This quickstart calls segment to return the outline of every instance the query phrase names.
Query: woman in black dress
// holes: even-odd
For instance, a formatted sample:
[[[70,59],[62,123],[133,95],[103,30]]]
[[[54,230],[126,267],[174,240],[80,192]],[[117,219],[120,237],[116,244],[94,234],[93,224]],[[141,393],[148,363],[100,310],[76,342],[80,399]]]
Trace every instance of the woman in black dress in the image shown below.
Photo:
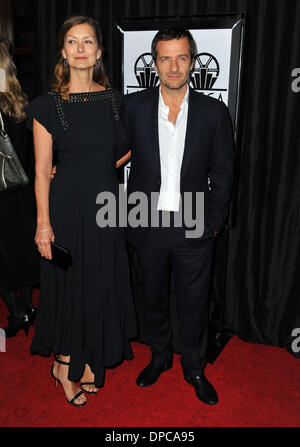
[[[4,191],[0,193],[0,295],[6,304],[9,312],[9,323],[5,330],[6,337],[13,337],[23,328],[27,336],[29,327],[33,322],[35,310],[32,304],[32,294],[33,286],[39,285],[39,259],[34,242],[35,224],[35,209],[33,183],[34,163],[33,150],[29,133],[25,126],[26,115],[23,110],[27,104],[27,99],[21,88],[16,76],[16,68],[10,56],[4,47],[0,45],[0,111],[5,131],[9,136],[22,165],[31,181],[25,188],[11,191]],[[0,170],[4,161],[3,156],[0,155]]]
[[[52,91],[35,99],[27,109],[27,114],[33,121],[33,126],[36,160],[36,181],[37,219],[36,244],[43,258],[41,268],[41,292],[38,308],[36,329],[30,352],[45,355],[55,354],[55,359],[52,369],[52,377],[62,384],[68,402],[76,406],[83,406],[87,399],[76,383],[80,379],[81,387],[87,394],[95,394],[104,382],[105,367],[114,365],[125,359],[133,357],[128,339],[136,336],[136,324],[129,279],[128,263],[123,230],[119,228],[98,228],[96,221],[97,206],[96,197],[101,191],[109,191],[118,196],[118,180],[115,162],[124,155],[120,150],[126,138],[119,114],[123,95],[110,89],[101,60],[102,40],[101,32],[96,21],[86,17],[78,16],[66,20],[62,27],[59,38],[60,58],[55,70],[55,79]],[[70,249],[73,264],[66,271],[52,263],[50,240]],[[52,149],[59,151],[55,177],[50,184],[52,165]]]

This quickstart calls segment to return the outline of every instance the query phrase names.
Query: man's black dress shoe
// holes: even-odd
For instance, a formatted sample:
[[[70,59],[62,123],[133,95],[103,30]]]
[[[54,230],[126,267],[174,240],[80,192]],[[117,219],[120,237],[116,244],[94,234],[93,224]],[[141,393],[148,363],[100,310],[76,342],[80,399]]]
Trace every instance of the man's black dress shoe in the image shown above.
[[[151,362],[147,366],[139,375],[136,381],[137,386],[146,387],[153,385],[158,379],[162,372],[166,371],[172,368],[172,359],[163,364],[159,364]]]
[[[215,390],[208,380],[206,379],[204,375],[198,376],[192,376],[184,375],[184,378],[186,382],[193,386],[194,386],[196,394],[199,400],[200,400],[204,403],[209,405],[213,405],[218,403],[218,398],[217,394]]]

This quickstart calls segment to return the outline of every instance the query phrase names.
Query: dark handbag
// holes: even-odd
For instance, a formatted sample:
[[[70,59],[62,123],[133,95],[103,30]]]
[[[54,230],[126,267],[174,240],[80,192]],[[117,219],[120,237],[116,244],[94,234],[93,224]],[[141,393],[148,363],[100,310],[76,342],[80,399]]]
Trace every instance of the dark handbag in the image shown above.
[[[12,144],[10,139],[5,130],[1,112],[0,113],[0,192],[6,191],[25,186],[29,181],[29,180],[23,168]]]
[[[72,263],[71,254],[69,250],[62,246],[56,243],[51,241],[50,243],[51,247],[51,251],[52,257],[51,262],[52,262],[57,266],[67,270],[70,265],[72,265]]]

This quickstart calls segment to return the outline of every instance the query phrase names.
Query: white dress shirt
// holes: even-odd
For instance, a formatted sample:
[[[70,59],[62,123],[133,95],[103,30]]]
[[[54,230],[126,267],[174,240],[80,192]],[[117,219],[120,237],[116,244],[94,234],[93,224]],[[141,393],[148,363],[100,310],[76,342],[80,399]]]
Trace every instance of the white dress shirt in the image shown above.
[[[159,94],[158,119],[159,141],[161,176],[161,185],[158,202],[157,210],[166,211],[179,211],[180,201],[180,175],[184,149],[187,123],[189,87],[182,101],[175,125],[168,119],[169,111],[169,107],[165,105],[163,99],[160,87]]]

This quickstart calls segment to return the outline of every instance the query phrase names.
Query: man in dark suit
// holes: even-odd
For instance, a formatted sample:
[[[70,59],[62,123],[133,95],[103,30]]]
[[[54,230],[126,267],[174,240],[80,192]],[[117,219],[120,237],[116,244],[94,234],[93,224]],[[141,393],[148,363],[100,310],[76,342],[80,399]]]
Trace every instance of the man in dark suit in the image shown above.
[[[234,152],[231,120],[226,106],[221,102],[196,92],[188,86],[197,46],[188,30],[174,28],[159,31],[152,42],[152,53],[161,86],[125,96],[125,117],[131,151],[131,168],[127,189],[128,195],[137,192],[145,193],[150,203],[151,193],[157,192],[158,198],[155,204],[151,203],[159,212],[159,227],[127,227],[127,239],[136,249],[141,270],[146,306],[147,331],[153,359],[137,378],[137,385],[144,387],[154,384],[162,373],[172,367],[171,332],[168,309],[168,288],[170,267],[173,271],[178,308],[182,357],[181,361],[185,380],[194,387],[198,398],[206,404],[217,404],[218,398],[217,393],[204,374],[206,359],[208,327],[208,295],[209,277],[215,235],[222,229],[228,213],[228,207],[232,185]],[[182,200],[182,209],[195,216],[196,210],[195,198],[197,192],[204,192],[204,232],[196,237],[187,237],[185,224],[179,227],[174,223],[180,210],[180,201],[186,192],[193,196],[193,203]],[[170,215],[170,227],[163,226],[163,220],[166,213]]]

